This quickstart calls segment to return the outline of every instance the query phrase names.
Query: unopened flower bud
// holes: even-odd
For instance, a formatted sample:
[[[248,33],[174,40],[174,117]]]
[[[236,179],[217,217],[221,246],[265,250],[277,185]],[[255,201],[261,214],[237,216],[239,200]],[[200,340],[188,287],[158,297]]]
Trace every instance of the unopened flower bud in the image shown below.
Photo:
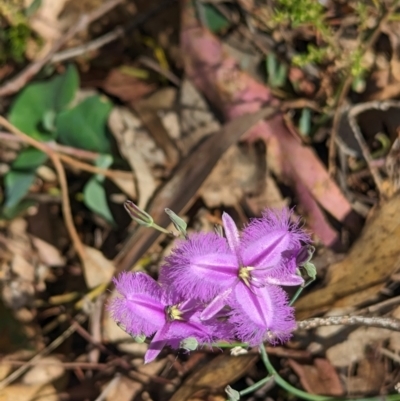
[[[143,210],[139,208],[136,204],[129,200],[127,200],[124,204],[124,206],[126,210],[129,214],[131,218],[139,224],[148,227],[152,227],[154,222],[153,218],[147,213]]]

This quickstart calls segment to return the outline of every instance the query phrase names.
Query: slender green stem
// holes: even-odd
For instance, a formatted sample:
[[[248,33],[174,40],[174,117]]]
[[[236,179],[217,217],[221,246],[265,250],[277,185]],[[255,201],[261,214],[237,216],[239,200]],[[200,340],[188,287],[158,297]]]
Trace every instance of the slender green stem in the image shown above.
[[[312,283],[315,279],[310,279],[310,280],[306,282],[303,286],[299,287],[296,292],[293,296],[289,304],[291,307],[298,298],[304,289]]]
[[[269,377],[274,377],[276,384],[277,384],[288,392],[298,397],[306,400],[315,401],[350,401],[350,399],[344,398],[340,398],[324,396],[317,395],[308,393],[298,389],[293,386],[287,382],[280,376],[271,363],[268,357],[267,353],[263,344],[260,347],[261,356],[264,364],[269,374]],[[357,401],[400,401],[400,394],[395,394],[393,395],[372,397],[368,398],[358,398]]]
[[[271,363],[268,357],[267,353],[263,344],[260,347],[261,356],[264,364],[270,376],[274,377],[276,383],[281,387],[290,393],[299,397],[300,398],[313,401],[323,401],[332,400],[336,398],[324,396],[310,394],[294,387],[288,383],[280,376]]]
[[[150,227],[155,229],[170,236],[173,235],[171,232],[165,229],[157,224],[153,222],[152,226]]]
[[[273,376],[270,376],[270,375],[265,378],[255,383],[251,386],[239,392],[240,396],[242,396],[250,393],[260,388],[265,384],[272,379],[273,379]]]

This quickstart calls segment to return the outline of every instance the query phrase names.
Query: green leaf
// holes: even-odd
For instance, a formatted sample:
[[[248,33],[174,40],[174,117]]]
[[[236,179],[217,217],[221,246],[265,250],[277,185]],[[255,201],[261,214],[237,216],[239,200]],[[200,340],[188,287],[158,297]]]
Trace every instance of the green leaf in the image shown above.
[[[185,339],[180,341],[179,349],[180,348],[181,348],[187,351],[195,351],[198,347],[199,344],[198,343],[197,339],[193,337],[189,337]]]
[[[235,390],[228,385],[228,386],[225,387],[225,391],[228,397],[228,400],[231,401],[239,401],[241,397],[240,398],[240,393],[236,390]]]
[[[50,140],[53,136],[43,123],[47,121],[50,112],[57,113],[66,108],[74,97],[79,84],[79,77],[75,67],[71,64],[64,74],[56,76],[47,81],[33,83],[27,86],[16,98],[10,109],[9,116],[10,122],[26,134],[40,140]]]
[[[6,200],[4,206],[5,212],[7,212],[7,209],[15,207],[26,194],[27,193],[35,178],[35,171],[23,171],[11,170],[5,175],[4,180],[5,186]]]
[[[57,131],[60,142],[69,146],[101,153],[110,153],[111,147],[107,125],[107,120],[113,105],[107,100],[96,95],[86,99],[73,108],[65,111],[57,115],[56,120]]]
[[[83,190],[84,200],[85,205],[94,212],[96,213],[112,224],[115,224],[114,220],[109,208],[107,201],[107,195],[105,190],[103,186],[104,176],[99,174],[97,174],[88,181]],[[113,160],[112,156],[108,155],[100,155],[97,159],[95,164],[98,167],[106,169],[112,164]]]
[[[48,157],[45,153],[37,149],[32,147],[28,147],[20,152],[16,159],[13,162],[11,168],[13,170],[34,170],[38,167],[45,163]]]
[[[17,205],[10,207],[3,207],[1,211],[0,212],[0,220],[2,219],[11,220],[20,215],[24,212],[30,207],[34,206],[37,202],[32,200],[21,200]]]
[[[306,271],[308,276],[313,280],[317,279],[316,278],[316,268],[314,264],[310,262],[306,262],[303,267]]]
[[[47,159],[47,155],[34,147],[30,147],[21,151],[12,164],[11,169],[5,176],[4,182],[5,190],[5,202],[4,207],[6,211],[15,207],[27,193],[34,180],[36,168],[42,165]]]
[[[102,184],[94,177],[92,177],[85,186],[83,191],[84,197],[84,202],[87,207],[102,217],[110,223],[114,224],[114,220],[110,211],[107,201],[107,196],[104,188]]]
[[[187,225],[185,221],[173,212],[171,209],[167,208],[166,207],[165,211],[167,215],[168,215],[175,227],[183,237],[186,237],[187,233],[186,228],[187,230]]]
[[[230,23],[213,5],[209,4],[199,3],[199,6],[203,9],[205,20],[207,26],[212,32],[217,33],[228,28],[230,25]]]
[[[304,108],[302,111],[301,116],[299,122],[299,130],[302,135],[307,136],[310,134],[311,130],[311,110],[308,108]]]

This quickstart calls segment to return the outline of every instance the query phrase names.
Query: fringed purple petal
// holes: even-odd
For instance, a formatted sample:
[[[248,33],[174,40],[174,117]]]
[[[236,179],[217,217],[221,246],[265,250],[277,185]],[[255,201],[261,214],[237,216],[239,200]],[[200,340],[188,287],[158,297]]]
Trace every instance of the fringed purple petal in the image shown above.
[[[127,332],[133,335],[144,335],[149,336],[162,327],[165,323],[165,314],[164,310],[165,306],[161,301],[162,291],[159,285],[149,276],[143,273],[138,273],[124,272],[119,275],[119,277],[114,279],[116,290],[123,296],[118,298],[113,299],[108,307],[114,320],[124,325]]]
[[[288,274],[288,275],[277,277],[270,276],[266,277],[264,282],[267,284],[273,285],[288,286],[298,286],[304,284],[304,279],[300,276],[296,274]]]
[[[286,231],[281,230],[275,231],[261,237],[257,240],[253,241],[246,246],[241,248],[241,254],[243,262],[245,266],[251,266],[264,269],[271,268],[278,265],[282,262],[283,253],[287,250],[290,244],[290,233]]]
[[[216,296],[206,307],[200,314],[200,318],[202,321],[206,321],[216,316],[223,308],[227,306],[228,302],[229,299],[232,293],[233,287],[226,289],[223,293],[222,293]]]
[[[233,219],[232,218],[228,213],[224,212],[222,216],[223,226],[224,226],[225,234],[228,244],[231,250],[234,254],[237,254],[239,249],[240,243],[240,239],[239,232]]]
[[[225,239],[213,233],[195,234],[191,236],[186,240],[179,241],[171,253],[165,260],[165,262],[161,269],[159,280],[164,287],[168,286],[178,294],[184,298],[189,297],[198,299],[207,302],[223,289],[231,286],[237,277],[238,269],[236,261],[236,256],[231,252]]]
[[[311,241],[308,234],[299,227],[299,221],[294,222],[290,221],[291,213],[287,208],[280,211],[268,210],[264,212],[262,218],[253,219],[247,227],[242,231],[241,252],[243,263],[247,266],[252,266],[256,268],[259,275],[269,275],[276,276],[281,275],[294,274],[297,266],[296,262],[296,258],[304,243]]]
[[[144,363],[146,364],[153,361],[159,354],[167,343],[166,335],[168,332],[169,328],[169,324],[167,323],[161,328],[157,331],[153,338],[145,355],[144,359]]]
[[[246,342],[253,346],[259,345],[264,341],[276,342],[288,339],[295,327],[295,322],[293,314],[293,309],[288,304],[287,295],[280,287],[274,286],[268,286],[261,288],[252,287],[251,290],[244,285],[237,285],[235,289],[235,302],[231,304],[232,309],[230,321],[235,327],[236,335],[241,341]]]

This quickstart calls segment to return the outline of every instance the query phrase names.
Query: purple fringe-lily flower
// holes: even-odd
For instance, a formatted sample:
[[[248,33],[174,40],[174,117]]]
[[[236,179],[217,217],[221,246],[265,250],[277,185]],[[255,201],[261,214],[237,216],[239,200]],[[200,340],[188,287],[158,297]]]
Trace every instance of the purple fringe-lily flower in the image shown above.
[[[297,257],[303,247],[303,243],[309,242],[309,237],[299,226],[299,222],[290,222],[291,213],[287,209],[280,212],[266,211],[261,218],[252,220],[240,235],[232,218],[225,212],[222,217],[226,239],[220,237],[215,234],[195,234],[185,241],[181,241],[166,260],[160,275],[160,281],[174,289],[183,298],[195,298],[209,303],[200,316],[205,321],[213,317],[227,305],[231,308],[231,321],[235,326],[235,334],[241,340],[256,345],[265,340],[287,339],[295,326],[293,310],[288,304],[286,293],[279,286],[301,285],[304,281],[297,273]]]
[[[182,300],[176,292],[167,291],[148,275],[141,272],[134,273],[124,272],[119,277],[114,279],[116,289],[122,297],[114,298],[109,305],[109,309],[114,320],[124,325],[127,332],[133,336],[145,335],[147,337],[154,335],[145,356],[145,363],[153,361],[161,351],[166,344],[175,349],[179,348],[181,341],[193,336],[199,344],[209,343],[230,333],[229,324],[215,319],[206,324],[200,320],[201,309],[198,302],[190,298],[186,302]]]

